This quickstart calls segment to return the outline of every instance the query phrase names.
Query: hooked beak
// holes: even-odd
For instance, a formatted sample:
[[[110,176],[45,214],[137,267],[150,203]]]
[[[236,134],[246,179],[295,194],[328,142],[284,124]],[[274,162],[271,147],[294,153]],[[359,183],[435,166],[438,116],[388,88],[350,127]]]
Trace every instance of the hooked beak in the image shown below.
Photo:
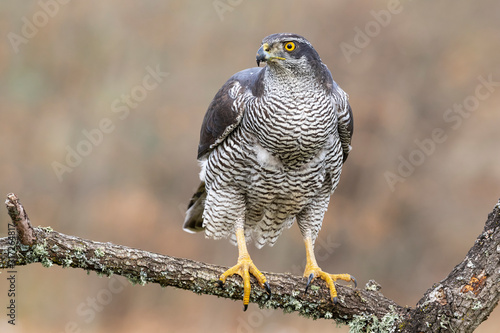
[[[266,62],[274,59],[285,60],[285,58],[281,57],[274,56],[270,51],[270,47],[268,43],[264,43],[259,49],[257,52],[256,58],[257,66],[260,66],[261,61],[262,62]]]
[[[262,45],[257,52],[256,57],[257,66],[259,67],[261,62],[263,62],[267,61],[270,57],[269,52],[268,54],[269,49],[269,45],[266,43]]]

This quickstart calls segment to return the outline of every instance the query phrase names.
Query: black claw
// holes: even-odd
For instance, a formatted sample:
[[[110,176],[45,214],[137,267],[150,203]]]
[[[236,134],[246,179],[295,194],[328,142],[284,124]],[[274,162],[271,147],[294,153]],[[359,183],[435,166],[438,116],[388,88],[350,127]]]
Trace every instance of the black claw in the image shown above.
[[[334,305],[338,304],[338,297],[334,297],[333,300],[332,299]]]
[[[222,288],[224,287],[224,282],[222,280],[218,280],[218,285],[221,289]]]
[[[266,281],[264,284],[265,289],[268,294],[271,294],[271,289],[269,283]]]
[[[248,304],[244,304],[243,309],[244,313],[248,308]]]
[[[305,289],[305,293],[307,293],[307,292],[312,280],[313,280],[314,276],[314,275],[315,274],[311,273],[308,278],[308,281]]]
[[[354,287],[357,288],[357,281],[355,277],[351,276],[351,281],[354,282]]]

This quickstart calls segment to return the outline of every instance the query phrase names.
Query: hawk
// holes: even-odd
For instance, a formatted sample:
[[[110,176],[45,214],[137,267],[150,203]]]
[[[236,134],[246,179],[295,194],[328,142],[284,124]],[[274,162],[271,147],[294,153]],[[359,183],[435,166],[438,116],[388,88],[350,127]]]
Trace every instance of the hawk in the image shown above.
[[[337,303],[335,280],[356,281],[350,274],[327,274],[319,268],[314,255],[314,245],[332,194],[338,185],[342,167],[350,152],[353,129],[353,117],[346,93],[335,83],[329,70],[311,44],[302,36],[289,33],[276,33],[264,38],[256,56],[257,66],[236,73],[220,89],[209,106],[202,124],[198,149],[198,159],[201,165],[201,184],[189,203],[183,228],[189,232],[205,231],[206,237],[217,239],[229,237],[238,247],[239,253],[237,264],[221,275],[219,281],[222,285],[228,276],[239,274],[244,280],[244,311],[248,307],[250,292],[250,274],[254,275],[270,295],[270,289],[266,278],[252,262],[245,243],[253,240],[257,248],[274,244],[284,229],[290,227],[296,220],[304,241],[307,260],[304,275],[308,280],[306,289],[315,278],[326,280],[333,303]],[[260,62],[266,62],[266,66],[260,67]]]

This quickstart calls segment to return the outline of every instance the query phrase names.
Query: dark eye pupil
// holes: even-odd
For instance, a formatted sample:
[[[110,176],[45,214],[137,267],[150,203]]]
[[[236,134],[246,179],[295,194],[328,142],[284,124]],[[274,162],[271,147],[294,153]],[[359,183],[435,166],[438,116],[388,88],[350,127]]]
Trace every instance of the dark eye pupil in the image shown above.
[[[294,46],[290,43],[289,43],[286,45],[287,49],[292,49],[293,47]]]

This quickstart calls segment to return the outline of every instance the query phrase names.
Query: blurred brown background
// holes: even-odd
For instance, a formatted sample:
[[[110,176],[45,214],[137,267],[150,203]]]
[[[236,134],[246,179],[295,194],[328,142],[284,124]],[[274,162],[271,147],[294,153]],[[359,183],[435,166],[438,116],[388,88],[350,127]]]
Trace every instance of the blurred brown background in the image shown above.
[[[356,276],[362,288],[370,278],[379,282],[385,295],[404,305],[413,306],[430,286],[444,278],[467,253],[500,195],[500,66],[500,3],[496,0],[469,2],[444,1],[436,2],[403,1],[396,7],[385,1],[151,1],[131,4],[118,1],[86,1],[61,4],[53,0],[32,1],[2,1],[0,5],[0,194],[17,193],[35,225],[50,226],[60,232],[228,266],[235,263],[238,250],[226,241],[205,240],[202,234],[192,235],[181,230],[186,204],[198,184],[198,166],[195,158],[200,124],[209,102],[220,87],[235,72],[255,65],[255,54],[263,37],[274,32],[297,32],[310,40],[331,70],[335,80],[349,95],[355,118],[353,150],[345,166],[339,188],[334,195],[317,243],[318,259],[322,268],[331,273],[349,272]],[[335,328],[335,324],[325,320],[314,321],[279,311],[261,311],[253,304],[245,314],[240,303],[154,285],[133,286],[120,277],[100,278],[94,273],[56,267],[47,269],[37,264],[17,269],[17,326],[11,327],[3,314],[0,318],[0,332],[137,332],[141,331],[190,332],[316,332],[328,329],[347,333],[348,327]],[[265,271],[303,273],[305,252],[297,226],[284,233],[274,248],[249,249],[257,266]],[[498,332],[500,312],[497,308],[477,332]],[[1,308],[7,305],[5,274],[0,275]],[[0,236],[6,236],[8,216],[5,211],[0,216]],[[389,172],[405,179],[390,186],[385,178]],[[68,148],[85,154],[66,163]],[[68,167],[56,174],[54,161]],[[91,145],[85,133],[95,133]],[[437,128],[439,140],[430,143]],[[150,71],[160,71],[155,80]],[[101,124],[105,132],[95,134]]]

